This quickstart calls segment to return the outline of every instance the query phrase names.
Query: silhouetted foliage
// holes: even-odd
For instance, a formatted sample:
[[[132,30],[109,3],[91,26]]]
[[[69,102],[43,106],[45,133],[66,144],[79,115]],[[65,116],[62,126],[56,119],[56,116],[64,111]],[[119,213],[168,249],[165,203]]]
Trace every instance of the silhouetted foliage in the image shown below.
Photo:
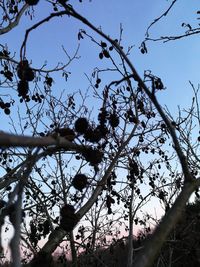
[[[177,117],[159,104],[158,97],[167,89],[164,80],[151,70],[144,70],[143,75],[139,75],[130,59],[131,48],[123,43],[123,30],[121,26],[118,39],[112,38],[76,11],[74,7],[80,4],[72,1],[2,1],[0,7],[2,16],[0,23],[0,35],[14,32],[14,27],[22,27],[23,35],[14,48],[13,44],[0,43],[0,108],[2,123],[0,135],[0,168],[1,172],[0,185],[0,228],[7,233],[12,225],[14,234],[9,243],[13,266],[20,266],[21,262],[35,266],[54,266],[52,253],[60,246],[60,253],[57,264],[77,266],[123,266],[126,262],[128,266],[146,267],[152,265],[158,255],[155,266],[187,266],[199,265],[199,228],[198,223],[199,215],[195,213],[199,204],[187,205],[185,215],[183,211],[190,195],[195,192],[197,196],[200,183],[199,174],[199,133],[196,129],[200,124],[200,115],[198,99],[198,90],[190,83],[194,96],[190,109],[179,110]],[[63,62],[54,62],[54,67],[50,68],[51,62],[45,61],[39,67],[31,53],[29,43],[31,33],[48,23],[58,23],[53,18],[77,20],[77,50],[72,54],[63,46]],[[70,64],[79,59],[79,46],[90,41],[96,47],[94,61],[89,74],[79,67],[70,69]],[[156,200],[166,213],[161,220],[155,219],[149,211],[141,213],[143,206],[152,200]],[[139,48],[139,53],[146,54],[150,51],[147,46],[150,28],[171,10],[177,0],[173,0],[167,11],[148,27],[145,39]],[[75,79],[80,79],[80,90],[75,93],[69,81],[75,71]],[[182,23],[186,36],[199,32],[188,23]],[[134,226],[142,228],[137,237],[133,237]],[[35,11],[42,5],[49,7],[38,15]],[[82,73],[87,77],[88,84],[81,83]],[[86,58],[90,56],[90,48],[86,47]],[[126,242],[120,238],[125,232],[127,236]],[[171,37],[161,37],[160,40],[171,40]],[[0,238],[0,252],[3,253],[2,241]],[[67,255],[72,258],[71,263],[67,262]],[[9,122],[5,132],[4,121]],[[66,31],[67,37],[71,38],[71,32]],[[152,232],[152,224],[158,225]],[[29,22],[19,24],[23,19]],[[36,56],[42,55],[39,49]],[[46,42],[43,46],[48,49]],[[177,36],[174,40],[184,36]]]

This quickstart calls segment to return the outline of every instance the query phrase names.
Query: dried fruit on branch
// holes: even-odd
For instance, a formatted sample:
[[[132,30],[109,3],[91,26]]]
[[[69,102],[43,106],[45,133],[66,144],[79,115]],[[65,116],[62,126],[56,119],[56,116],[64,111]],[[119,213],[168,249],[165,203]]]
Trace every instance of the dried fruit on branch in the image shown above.
[[[25,0],[26,4],[31,5],[37,5],[39,1],[40,0]]]
[[[92,166],[96,166],[97,165],[102,161],[103,157],[103,152],[99,151],[98,149],[88,148],[81,154],[85,157],[86,161],[88,161]]]
[[[78,133],[83,134],[87,131],[89,124],[87,119],[82,117],[83,118],[78,118],[75,123],[75,129]]]
[[[22,96],[24,99],[27,95],[29,90],[29,86],[27,81],[23,80],[20,80],[18,84],[18,88],[17,88],[19,96]]]
[[[64,230],[68,232],[72,231],[76,224],[77,224],[78,220],[78,218],[76,214],[75,215],[75,210],[73,206],[68,204],[65,204],[60,210],[60,214],[61,218],[60,221],[60,225]]]
[[[24,60],[20,62],[17,69],[17,72],[19,79],[27,81],[33,81],[33,80],[35,76],[33,71],[29,66],[29,64],[27,60]]]
[[[72,181],[72,186],[73,184],[74,188],[80,191],[81,191],[86,187],[88,183],[88,179],[86,175],[82,174],[78,174],[76,175],[75,175]]]
[[[119,118],[116,113],[112,113],[111,115],[110,113],[109,122],[112,128],[114,128],[118,126],[120,121]]]
[[[99,127],[97,127],[94,129],[90,127],[89,127],[85,133],[84,136],[84,138],[88,141],[92,143],[98,143],[103,137],[102,133]]]

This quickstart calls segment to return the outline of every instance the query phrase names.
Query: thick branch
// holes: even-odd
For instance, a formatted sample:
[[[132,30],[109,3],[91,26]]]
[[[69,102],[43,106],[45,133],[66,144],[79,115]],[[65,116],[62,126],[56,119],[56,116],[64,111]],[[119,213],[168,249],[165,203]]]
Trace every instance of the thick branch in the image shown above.
[[[58,244],[60,244],[63,240],[63,239],[67,233],[63,228],[59,227],[57,227],[50,235],[48,240],[41,250],[41,253],[50,254],[57,248]]]
[[[25,4],[18,13],[14,21],[8,24],[9,25],[4,28],[0,29],[0,35],[4,34],[8,32],[18,25],[21,18],[21,17],[26,10],[29,6],[28,4]]]
[[[81,207],[79,211],[76,214],[78,219],[80,220],[90,209],[93,205],[97,199],[101,191],[112,171],[122,151],[128,144],[132,138],[135,131],[137,127],[137,125],[136,124],[132,130],[132,131],[127,139],[118,150],[118,151],[115,156],[102,178],[99,182],[92,195],[83,207]],[[66,234],[66,231],[65,231],[59,227],[53,231],[48,240],[41,250],[41,253],[50,254],[53,252],[63,239]]]
[[[199,179],[190,183],[186,183],[183,188],[180,194],[172,207],[164,217],[159,225],[156,229],[151,238],[147,241],[146,242],[144,247],[141,251],[137,256],[133,264],[133,267],[148,267],[152,266],[153,262],[154,261],[156,256],[159,252],[162,245],[165,241],[167,237],[175,225],[181,217],[184,210],[186,204],[190,196],[194,191],[200,184],[200,177]]]
[[[50,137],[36,137],[24,136],[9,134],[2,132],[0,134],[0,146],[4,148],[9,147],[37,147],[52,146],[56,146],[59,148],[63,148],[69,150],[80,152],[83,151],[82,146],[73,143],[69,141],[65,138],[60,137],[56,138]]]

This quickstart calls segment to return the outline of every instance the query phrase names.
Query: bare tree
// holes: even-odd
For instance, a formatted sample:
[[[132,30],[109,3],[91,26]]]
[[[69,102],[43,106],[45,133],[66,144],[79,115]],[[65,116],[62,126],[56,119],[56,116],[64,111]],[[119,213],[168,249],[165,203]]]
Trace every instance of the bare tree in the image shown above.
[[[4,224],[4,219],[7,215],[15,231],[10,244],[13,266],[20,266],[20,242],[27,245],[33,255],[32,266],[36,266],[40,263],[50,265],[52,260],[51,255],[63,240],[69,241],[74,265],[77,266],[77,255],[78,249],[73,230],[83,219],[88,219],[93,227],[90,231],[91,242],[85,241],[83,235],[80,246],[95,250],[96,236],[101,234],[97,227],[97,222],[103,226],[102,214],[108,216],[113,215],[112,224],[116,215],[129,231],[129,241],[128,266],[151,266],[167,237],[180,218],[190,195],[198,189],[200,182],[199,177],[199,137],[194,140],[192,133],[199,124],[198,90],[191,84],[194,91],[194,98],[190,109],[184,111],[184,116],[181,109],[177,120],[158,103],[157,96],[165,87],[161,78],[146,70],[141,78],[129,57],[132,47],[122,48],[122,29],[118,40],[112,38],[81,15],[66,1],[49,1],[55,11],[27,29],[19,52],[20,56],[18,61],[5,45],[1,45],[2,49],[0,57],[3,70],[0,84],[3,89],[12,88],[12,92],[1,97],[0,107],[6,116],[10,115],[12,133],[0,132],[1,158],[1,167],[4,174],[0,180],[0,188],[2,195],[0,226]],[[109,66],[102,69],[96,67],[88,79],[92,92],[79,92],[66,95],[63,91],[55,95],[52,89],[56,80],[53,76],[55,72],[61,72],[64,79],[68,77],[67,66],[78,57],[78,49],[72,57],[64,50],[67,59],[65,63],[59,64],[52,69],[47,69],[45,64],[39,70],[25,58],[28,50],[27,42],[32,31],[56,17],[64,17],[78,20],[87,30],[79,30],[78,40],[87,38],[98,46],[99,60],[109,59]],[[154,196],[164,204],[165,215],[141,251],[134,258],[132,244],[133,226],[138,223],[138,209]],[[1,34],[5,34],[16,26],[26,10],[26,15],[32,16],[38,1],[26,1],[26,4],[3,1],[1,7],[3,14]],[[12,118],[11,107],[16,106],[15,99],[11,94],[17,92],[19,102],[18,111],[18,122]],[[104,74],[115,73],[116,79],[106,81],[106,86],[101,86]],[[87,104],[93,96],[95,100],[95,109],[89,109]],[[174,0],[169,8],[156,22],[170,11],[176,1]],[[39,240],[49,237],[40,249]],[[147,52],[144,41],[140,52]],[[26,220],[22,223],[23,212],[26,212]],[[95,208],[95,215],[88,216]],[[104,225],[109,226],[109,218]],[[141,191],[145,185],[146,192]],[[117,209],[120,204],[125,207]],[[166,148],[172,143],[171,149]],[[179,165],[174,167],[174,161]],[[149,157],[147,162],[144,155]],[[139,221],[145,225],[145,221]]]

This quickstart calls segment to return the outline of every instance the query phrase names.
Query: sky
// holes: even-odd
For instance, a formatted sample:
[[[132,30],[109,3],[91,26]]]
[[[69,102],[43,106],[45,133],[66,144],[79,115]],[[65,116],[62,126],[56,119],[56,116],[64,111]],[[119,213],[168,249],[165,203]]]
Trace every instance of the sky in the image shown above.
[[[147,42],[148,54],[142,54],[139,48],[141,43],[144,39],[146,30],[152,21],[163,13],[169,6],[172,1],[168,0],[108,0],[95,1],[83,0],[83,4],[76,0],[74,4],[74,8],[96,26],[101,27],[103,31],[114,39],[119,37],[120,23],[123,29],[122,43],[124,47],[133,46],[132,52],[130,58],[138,72],[142,76],[145,70],[151,70],[153,74],[160,77],[166,87],[165,91],[160,92],[158,97],[163,105],[167,105],[169,109],[173,114],[177,114],[177,105],[186,108],[190,106],[192,94],[191,88],[189,84],[189,80],[197,86],[200,79],[200,56],[199,35],[194,36],[180,40],[166,43],[158,42]],[[92,34],[91,30],[79,22],[72,18],[56,18],[40,27],[31,33],[27,45],[27,55],[28,59],[32,59],[32,67],[39,68],[47,59],[48,67],[51,68],[57,64],[57,62],[65,60],[65,55],[61,48],[64,46],[67,52],[72,55],[76,50],[79,43],[77,36],[79,28],[86,30],[88,34]],[[89,85],[85,74],[90,76],[95,66],[100,65],[105,66],[106,62],[100,62],[98,56],[98,48],[86,38],[80,41],[79,59],[74,61],[68,68],[70,75],[67,83],[60,82],[55,85],[54,90],[65,90],[70,93],[79,89],[86,90]],[[180,25],[184,22],[198,27],[197,13],[199,0],[178,0],[171,11],[168,16],[164,18],[150,29],[150,37],[157,37],[164,36],[168,34],[172,35],[185,31]],[[6,35],[1,36],[1,43],[7,43],[9,47],[12,51],[16,51],[16,59],[19,60],[19,50],[25,34],[25,30],[36,22],[48,15],[51,9],[45,1],[41,0],[35,9],[35,17],[31,21],[27,16],[23,16],[18,27]],[[2,129],[7,127],[7,117],[4,115],[5,123]],[[112,81],[112,76],[108,78]]]
[[[189,84],[189,80],[197,86],[199,79],[199,61],[200,49],[198,40],[199,36],[194,36],[180,40],[166,43],[158,42],[147,42],[148,53],[143,55],[140,52],[139,46],[144,39],[146,30],[152,21],[163,13],[169,6],[172,1],[162,0],[156,0],[152,1],[144,0],[127,0],[93,1],[85,0],[81,3],[77,0],[74,5],[78,12],[83,15],[97,27],[101,26],[102,30],[113,38],[117,38],[119,35],[120,24],[122,24],[123,30],[122,44],[126,47],[133,45],[132,52],[130,58],[139,73],[143,76],[144,70],[151,70],[153,74],[160,77],[167,89],[158,96],[163,105],[167,105],[172,112],[177,112],[177,104],[186,107],[190,105],[191,93],[191,88]],[[49,68],[53,67],[59,61],[64,61],[66,57],[61,47],[64,46],[67,52],[71,55],[75,52],[79,43],[77,36],[79,28],[86,30],[90,35],[92,32],[87,27],[74,19],[66,17],[67,18],[56,18],[37,29],[31,32],[27,45],[27,57],[33,61],[33,67],[39,67],[47,60]],[[73,62],[68,69],[71,74],[67,84],[59,84],[59,89],[64,89],[70,92],[78,89],[85,90],[88,86],[88,82],[85,74],[90,76],[94,67],[100,64],[98,57],[98,48],[86,38],[80,42],[81,46],[79,51],[80,59]],[[184,32],[184,28],[181,27],[182,22],[189,23],[196,27],[198,23],[196,12],[198,8],[197,1],[178,0],[174,7],[168,15],[150,29],[150,37],[157,37],[164,36],[168,34],[174,35],[178,32]],[[35,16],[32,21],[26,16],[23,17],[18,27],[9,33],[1,37],[1,43],[8,43],[9,47],[16,51],[16,55],[19,57],[19,51],[25,32],[26,28],[48,15],[51,10],[49,5],[44,1],[40,1],[35,10]],[[102,64],[106,65],[105,60]]]
[[[167,89],[159,93],[158,96],[162,105],[167,105],[172,113],[176,114],[178,105],[185,108],[189,107],[191,102],[192,92],[191,88],[189,84],[189,79],[196,87],[199,82],[200,48],[198,35],[176,41],[166,43],[158,42],[147,42],[148,54],[142,54],[139,48],[141,43],[145,37],[145,33],[147,28],[153,20],[161,15],[169,6],[172,1],[162,0],[156,0],[152,1],[146,0],[108,0],[94,1],[85,0],[81,3],[77,0],[74,3],[74,8],[96,26],[101,28],[103,31],[114,39],[119,37],[120,23],[123,28],[122,45],[126,48],[132,44],[133,48],[130,55],[130,59],[142,77],[145,70],[151,70],[153,74],[160,77]],[[79,54],[80,58],[72,62],[67,69],[71,74],[68,79],[67,83],[56,83],[53,90],[60,92],[62,90],[70,93],[79,89],[84,91],[88,88],[89,84],[85,74],[90,76],[96,66],[106,66],[108,61],[101,62],[98,57],[99,51],[97,46],[89,40],[85,38],[79,42],[77,36],[79,29],[84,29],[88,34],[92,34],[91,30],[73,18],[65,17],[54,19],[31,32],[30,37],[27,43],[27,58],[32,61],[32,66],[39,69],[47,60],[47,66],[51,68],[61,61],[65,61],[66,57],[62,49],[62,45],[70,55],[74,54],[80,42]],[[198,16],[196,13],[198,9],[197,0],[190,1],[186,0],[178,0],[169,14],[156,24],[150,30],[150,37],[155,37],[164,36],[168,34],[172,35],[185,31],[181,26],[182,22],[189,23],[193,26],[198,26]],[[18,26],[7,34],[1,36],[1,43],[8,44],[9,49],[16,52],[16,60],[19,60],[19,51],[25,34],[25,30],[41,19],[45,18],[52,10],[46,1],[40,1],[35,10],[35,14],[32,20],[27,16],[23,16]],[[8,117],[4,115],[5,123],[1,126],[2,130],[8,127],[7,122]],[[108,82],[114,77],[107,77]],[[0,113],[4,113],[1,109]]]

